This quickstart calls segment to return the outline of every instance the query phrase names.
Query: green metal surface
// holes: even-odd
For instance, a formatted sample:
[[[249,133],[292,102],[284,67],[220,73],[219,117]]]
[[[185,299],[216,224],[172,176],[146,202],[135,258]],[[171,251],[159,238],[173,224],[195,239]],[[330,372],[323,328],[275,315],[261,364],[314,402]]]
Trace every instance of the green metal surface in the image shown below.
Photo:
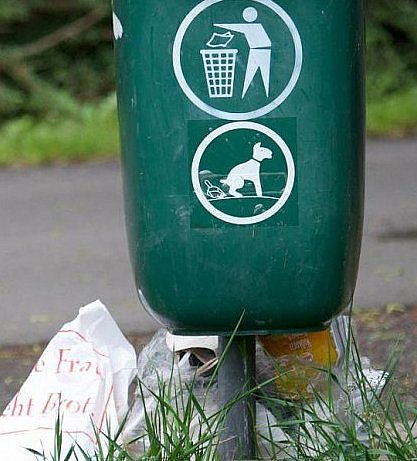
[[[115,42],[126,217],[132,265],[140,298],[152,315],[177,334],[230,334],[244,311],[241,334],[264,334],[273,332],[321,329],[350,302],[355,286],[360,248],[363,213],[364,140],[363,33],[364,14],[362,0],[278,0],[206,0],[202,2],[187,0],[114,0],[116,41]]]

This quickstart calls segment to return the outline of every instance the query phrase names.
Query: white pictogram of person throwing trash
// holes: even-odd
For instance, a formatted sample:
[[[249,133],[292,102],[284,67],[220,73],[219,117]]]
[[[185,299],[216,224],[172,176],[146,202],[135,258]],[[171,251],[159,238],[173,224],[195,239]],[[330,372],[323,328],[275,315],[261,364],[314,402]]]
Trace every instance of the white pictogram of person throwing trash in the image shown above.
[[[246,7],[243,12],[243,19],[247,22],[232,24],[214,24],[214,26],[244,34],[249,46],[249,53],[243,89],[242,98],[244,98],[259,68],[265,89],[266,96],[269,96],[270,73],[271,61],[271,41],[266,31],[261,23],[255,23],[258,16],[257,10],[253,7]]]

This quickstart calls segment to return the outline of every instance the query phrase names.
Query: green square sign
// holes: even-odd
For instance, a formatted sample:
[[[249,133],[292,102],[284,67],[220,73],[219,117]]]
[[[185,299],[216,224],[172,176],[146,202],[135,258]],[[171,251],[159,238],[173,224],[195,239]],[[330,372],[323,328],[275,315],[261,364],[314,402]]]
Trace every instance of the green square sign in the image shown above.
[[[241,225],[290,226],[298,226],[298,207],[296,161],[296,122],[294,118],[273,119],[269,118],[260,122],[242,121],[227,123],[209,120],[189,121],[188,125],[190,161],[191,165],[191,228],[212,228]]]

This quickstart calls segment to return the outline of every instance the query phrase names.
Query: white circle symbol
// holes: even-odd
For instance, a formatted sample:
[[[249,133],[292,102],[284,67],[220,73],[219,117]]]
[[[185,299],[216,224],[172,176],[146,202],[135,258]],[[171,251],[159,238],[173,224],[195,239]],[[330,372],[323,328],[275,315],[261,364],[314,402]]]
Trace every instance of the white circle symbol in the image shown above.
[[[184,19],[178,30],[174,41],[173,50],[173,67],[176,78],[183,91],[189,100],[200,109],[207,113],[221,119],[232,120],[246,120],[260,117],[269,113],[278,107],[292,92],[297,82],[301,72],[303,56],[301,39],[296,26],[291,18],[286,11],[271,0],[251,0],[267,7],[280,17],[289,30],[294,44],[295,58],[294,66],[291,77],[283,91],[270,103],[258,109],[247,112],[228,112],[214,108],[199,98],[190,87],[184,75],[181,63],[181,48],[186,32],[194,20],[209,7],[226,0],[204,0],[190,11]]]
[[[219,219],[228,223],[242,225],[255,224],[263,221],[273,216],[284,206],[291,194],[295,180],[295,167],[293,158],[290,149],[282,138],[273,130],[258,123],[241,121],[243,122],[237,122],[229,123],[214,130],[201,142],[196,151],[192,164],[191,172],[193,188],[202,206],[213,215]],[[266,211],[258,215],[246,217],[242,217],[232,216],[221,211],[211,204],[207,198],[200,185],[199,170],[200,161],[209,145],[217,138],[223,134],[237,129],[245,129],[263,133],[275,142],[283,153],[286,162],[287,170],[287,180],[281,196],[273,206]]]
[[[257,18],[258,14],[256,9],[252,7],[247,7],[243,12],[243,17],[245,21],[250,22],[254,22]]]

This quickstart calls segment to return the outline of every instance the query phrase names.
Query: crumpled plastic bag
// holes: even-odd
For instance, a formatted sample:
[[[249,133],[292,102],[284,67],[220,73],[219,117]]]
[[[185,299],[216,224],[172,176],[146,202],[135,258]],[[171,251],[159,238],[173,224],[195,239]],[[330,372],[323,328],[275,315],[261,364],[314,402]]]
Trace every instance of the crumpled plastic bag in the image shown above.
[[[217,337],[178,337],[174,338],[164,329],[160,329],[141,352],[138,357],[138,379],[139,383],[136,393],[135,403],[128,420],[125,432],[125,438],[139,441],[135,444],[128,447],[133,455],[144,456],[149,446],[149,441],[147,437],[147,420],[152,420],[155,427],[158,427],[158,412],[161,412],[161,400],[165,400],[166,408],[174,408],[180,421],[183,417],[183,413],[190,401],[189,396],[190,390],[204,410],[206,418],[200,418],[196,409],[187,429],[192,436],[194,442],[205,437],[210,438],[215,432],[217,437],[221,432],[221,425],[217,426],[211,421],[213,425],[211,429],[207,427],[206,421],[219,412],[217,397],[217,384],[210,374],[205,374],[211,361],[209,354],[204,355],[199,353],[198,349],[215,353],[217,346]],[[290,451],[287,434],[280,428],[274,415],[262,403],[256,402],[256,415],[259,456],[270,459],[268,439],[272,436],[275,443],[280,449],[275,448],[275,459],[287,459]],[[165,410],[163,418],[169,419],[174,415]],[[205,357],[209,358],[206,364],[202,361]],[[169,435],[175,440],[175,434]],[[210,429],[214,431],[209,434]],[[190,410],[189,406],[186,411]]]
[[[48,345],[18,393],[7,406],[0,418],[0,453],[7,454],[7,459],[15,461],[33,461],[34,455],[26,449],[29,448],[49,456],[53,451],[56,423],[58,419],[62,420],[63,443],[61,452],[66,453],[74,443],[79,444],[86,453],[93,453],[96,446],[95,428],[99,434],[110,435],[116,431],[128,411],[128,387],[136,373],[136,355],[134,349],[125,338],[105,306],[98,300],[80,309],[78,316],[71,322],[65,324]]]

